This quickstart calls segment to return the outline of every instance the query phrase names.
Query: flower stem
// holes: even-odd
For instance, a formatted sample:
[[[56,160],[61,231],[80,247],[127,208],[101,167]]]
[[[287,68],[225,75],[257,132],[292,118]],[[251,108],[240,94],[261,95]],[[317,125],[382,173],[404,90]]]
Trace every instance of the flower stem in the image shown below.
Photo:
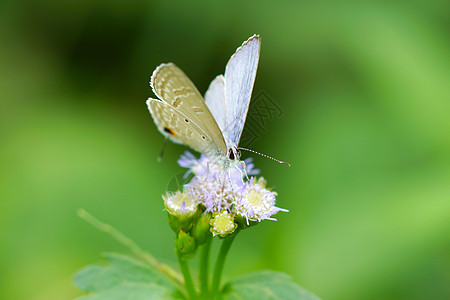
[[[232,235],[224,238],[221,246],[219,252],[214,269],[214,272],[212,282],[212,294],[213,298],[216,297],[219,292],[220,286],[221,278],[226,257],[233,241],[238,232],[238,230],[236,230]]]
[[[180,269],[185,281],[185,286],[189,296],[189,299],[193,300],[194,299],[198,299],[198,295],[197,295],[193,281],[190,273],[189,266],[187,260],[183,260],[183,255],[177,251],[176,251]]]
[[[212,238],[209,238],[205,245],[202,246],[200,250],[199,269],[199,276],[200,288],[201,298],[204,299],[208,299],[209,289],[208,291],[209,285],[209,256],[212,242]]]

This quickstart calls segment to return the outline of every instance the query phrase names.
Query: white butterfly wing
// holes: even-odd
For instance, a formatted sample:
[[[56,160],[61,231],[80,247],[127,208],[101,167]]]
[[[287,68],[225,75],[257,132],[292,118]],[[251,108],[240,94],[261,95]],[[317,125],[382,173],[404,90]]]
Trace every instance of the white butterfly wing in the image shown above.
[[[205,102],[211,112],[217,123],[227,144],[228,149],[231,145],[228,144],[229,139],[227,128],[227,109],[225,97],[225,80],[223,75],[219,75],[212,81],[205,95]]]
[[[226,127],[221,128],[226,141],[227,146],[238,146],[245,122],[248,110],[258,65],[260,50],[260,39],[258,35],[254,35],[242,44],[236,51],[227,64],[224,77],[225,81],[225,85]]]
[[[154,92],[162,101],[151,99],[147,101],[148,106],[153,118],[161,133],[177,143],[182,143],[196,150],[209,156],[214,156],[225,155],[227,151],[226,145],[220,129],[197,89],[190,79],[175,65],[170,63],[160,65],[153,73],[151,80],[151,85]]]

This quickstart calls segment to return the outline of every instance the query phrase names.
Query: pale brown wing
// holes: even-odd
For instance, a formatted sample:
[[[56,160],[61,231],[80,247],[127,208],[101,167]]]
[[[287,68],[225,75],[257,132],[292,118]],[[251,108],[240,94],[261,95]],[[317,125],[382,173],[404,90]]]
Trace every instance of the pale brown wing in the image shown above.
[[[196,125],[190,118],[168,104],[159,100],[149,98],[147,101],[148,108],[160,132],[174,142],[184,144],[199,152],[211,157],[223,155],[223,149],[218,146],[210,137],[203,128]]]
[[[200,133],[210,140],[214,148],[220,149],[222,155],[226,154],[227,150],[224,138],[216,121],[205,103],[204,99],[195,86],[182,70],[172,63],[162,64],[153,72],[151,80],[151,85],[155,94],[164,102],[174,109],[180,114],[188,120],[188,124],[185,120],[187,128],[195,127],[200,129]],[[196,129],[192,129],[194,132]]]

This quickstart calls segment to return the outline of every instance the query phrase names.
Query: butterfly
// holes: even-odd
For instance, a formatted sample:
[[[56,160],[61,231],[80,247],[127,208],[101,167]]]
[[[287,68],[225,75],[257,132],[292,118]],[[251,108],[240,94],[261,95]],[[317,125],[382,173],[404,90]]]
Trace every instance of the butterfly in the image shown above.
[[[148,98],[147,102],[148,108],[159,131],[167,138],[173,142],[186,145],[198,152],[203,153],[216,162],[222,162],[227,166],[239,163],[240,159],[239,143],[248,111],[259,60],[261,42],[259,35],[253,35],[241,45],[231,57],[226,66],[224,75],[219,75],[211,82],[204,99],[196,87],[182,70],[172,63],[160,64],[152,74],[150,84],[154,93],[159,99]]]

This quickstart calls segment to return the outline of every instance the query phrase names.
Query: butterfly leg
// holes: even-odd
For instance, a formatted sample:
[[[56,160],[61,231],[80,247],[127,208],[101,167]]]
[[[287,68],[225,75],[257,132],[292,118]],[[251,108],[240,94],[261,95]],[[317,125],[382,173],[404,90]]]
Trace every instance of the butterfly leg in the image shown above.
[[[206,162],[207,168],[207,175],[206,173],[208,179],[209,175],[209,172],[210,168],[209,161]]]
[[[246,163],[242,160],[243,161],[239,161],[239,164],[235,167],[239,170],[241,174],[242,178],[244,178],[244,174],[247,181],[251,181],[250,180],[248,176]],[[239,168],[239,166],[241,163],[243,167],[242,170]]]
[[[234,193],[234,189],[232,184],[231,175],[231,169],[228,165],[227,167],[227,170],[229,183],[231,188],[232,188],[232,189]]]
[[[221,171],[218,178],[219,180],[219,185],[223,187],[222,188],[223,190],[224,186],[222,183],[222,178],[225,174],[225,166]]]
[[[226,178],[225,180],[226,173],[225,171],[229,169],[227,163],[224,163],[224,164],[221,171],[220,172],[219,177],[218,175],[219,184],[221,187],[221,192],[223,196],[225,194],[225,190],[226,186],[225,187]],[[223,197],[220,197],[220,203],[217,205],[220,207],[222,207],[223,202],[222,204]]]
[[[165,137],[164,141],[163,142],[162,147],[160,151],[159,155],[157,159],[158,162],[161,162],[162,160],[163,155],[164,153],[165,147],[167,143],[168,139],[168,137]]]

